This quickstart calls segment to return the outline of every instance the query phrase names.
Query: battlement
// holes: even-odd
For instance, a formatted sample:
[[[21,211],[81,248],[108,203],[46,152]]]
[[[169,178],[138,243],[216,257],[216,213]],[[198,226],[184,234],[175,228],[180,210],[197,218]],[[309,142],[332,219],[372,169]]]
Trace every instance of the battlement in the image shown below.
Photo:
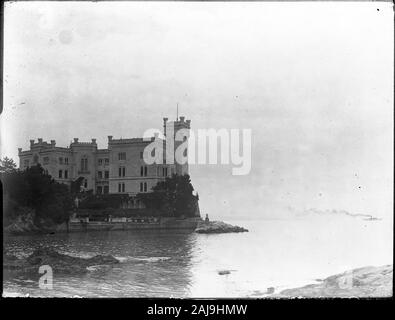
[[[92,138],[91,141],[92,142],[80,142],[78,138],[74,138],[72,144],[71,142],[70,147],[77,147],[79,146],[84,147],[88,146],[97,147],[96,139]]]
[[[39,147],[40,148],[49,148],[54,147],[56,146],[56,142],[55,140],[51,140],[50,143],[49,143],[45,141],[44,142],[42,138],[38,138],[37,144],[34,139],[31,139],[30,142],[30,149]]]
[[[190,129],[191,121],[192,120],[185,120],[185,118],[184,116],[180,116],[179,119],[174,120],[176,121],[168,121],[168,118],[163,118],[163,122],[164,132],[165,136],[168,129],[169,125],[174,125],[174,130],[175,132],[181,129]]]
[[[147,143],[151,141],[155,138],[151,138],[151,140],[146,140],[142,138],[130,138],[122,139],[124,138],[117,139],[113,139],[111,135],[111,140],[109,136],[109,138],[108,143],[113,145],[120,144],[136,144]]]

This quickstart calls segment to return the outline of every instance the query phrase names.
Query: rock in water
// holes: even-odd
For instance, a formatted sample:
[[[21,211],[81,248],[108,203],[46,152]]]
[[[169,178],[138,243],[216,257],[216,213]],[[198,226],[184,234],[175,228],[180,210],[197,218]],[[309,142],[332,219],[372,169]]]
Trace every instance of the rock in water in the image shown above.
[[[88,271],[87,267],[95,265],[110,265],[119,263],[119,260],[110,255],[97,255],[91,258],[87,258],[74,257],[64,254],[62,254],[50,248],[41,248],[34,251],[30,256],[25,259],[18,259],[15,257],[7,255],[3,257],[3,268],[6,270],[12,270],[26,272],[38,272],[39,267],[43,265],[49,265],[53,270],[53,272],[64,273],[84,273]]]
[[[201,222],[198,226],[195,232],[200,233],[207,233],[205,234],[214,233],[233,233],[244,232],[248,232],[248,230],[244,228],[237,226],[233,226],[229,224],[225,223],[221,221],[211,221],[207,222]]]
[[[219,273],[217,274],[222,275],[226,275],[232,273],[228,270],[221,270],[217,272]]]

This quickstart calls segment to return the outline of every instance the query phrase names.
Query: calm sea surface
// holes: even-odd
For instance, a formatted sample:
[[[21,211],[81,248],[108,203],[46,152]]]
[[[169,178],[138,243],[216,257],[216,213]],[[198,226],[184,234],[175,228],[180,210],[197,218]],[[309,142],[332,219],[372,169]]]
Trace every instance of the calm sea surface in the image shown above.
[[[85,275],[54,275],[54,283],[53,290],[38,289],[37,277],[14,274],[3,280],[4,295],[59,296],[110,297],[263,297],[268,287],[274,287],[277,293],[283,289],[313,283],[318,279],[353,268],[370,265],[392,264],[392,223],[384,220],[372,221],[347,217],[342,218],[320,217],[295,220],[268,220],[228,221],[250,229],[249,233],[208,235],[173,231],[119,231],[6,237],[4,244],[5,249],[21,257],[29,254],[36,248],[43,245],[50,245],[60,252],[81,257],[88,257],[98,254],[110,254],[121,260],[121,263],[111,268],[98,266],[93,268]],[[231,270],[230,274],[218,275],[219,270]]]

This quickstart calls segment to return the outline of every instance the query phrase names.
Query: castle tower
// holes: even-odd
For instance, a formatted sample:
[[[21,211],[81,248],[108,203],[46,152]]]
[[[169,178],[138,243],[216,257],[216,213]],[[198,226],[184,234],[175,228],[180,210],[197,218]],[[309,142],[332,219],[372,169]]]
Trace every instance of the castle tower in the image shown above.
[[[178,120],[178,118],[174,121],[169,122],[167,118],[164,118],[164,133],[167,139],[170,138],[169,135],[170,134],[174,135],[172,137],[174,144],[174,164],[171,165],[172,170],[171,171],[179,175],[189,174],[188,162],[181,164],[176,161],[176,151],[182,143],[185,148],[185,144],[187,146],[188,141],[188,137],[184,136],[184,141],[177,141],[175,140],[177,132],[182,129],[190,131],[190,126],[191,120],[185,120],[185,116],[180,116]],[[188,150],[186,146],[184,156],[188,156]],[[166,145],[166,148],[169,148],[171,146]]]
[[[189,135],[190,125],[190,120],[185,120],[185,116],[182,116],[174,122],[174,131],[175,135],[179,130],[183,129],[188,131],[188,135]],[[175,162],[176,173],[180,175],[187,174],[189,174],[189,171],[188,162],[187,162],[183,164],[176,163]],[[182,141],[175,141],[174,148],[175,146],[175,152],[181,144],[183,144],[187,146],[188,142],[188,137],[184,135],[184,140]],[[184,156],[188,156],[188,150],[186,147],[184,154]]]

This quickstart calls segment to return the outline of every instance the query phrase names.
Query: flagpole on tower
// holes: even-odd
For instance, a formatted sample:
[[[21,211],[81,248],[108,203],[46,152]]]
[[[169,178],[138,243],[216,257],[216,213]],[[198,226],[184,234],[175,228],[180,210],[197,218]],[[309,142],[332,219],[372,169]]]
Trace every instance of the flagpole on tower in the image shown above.
[[[176,120],[178,121],[178,101],[177,104],[177,116]]]

